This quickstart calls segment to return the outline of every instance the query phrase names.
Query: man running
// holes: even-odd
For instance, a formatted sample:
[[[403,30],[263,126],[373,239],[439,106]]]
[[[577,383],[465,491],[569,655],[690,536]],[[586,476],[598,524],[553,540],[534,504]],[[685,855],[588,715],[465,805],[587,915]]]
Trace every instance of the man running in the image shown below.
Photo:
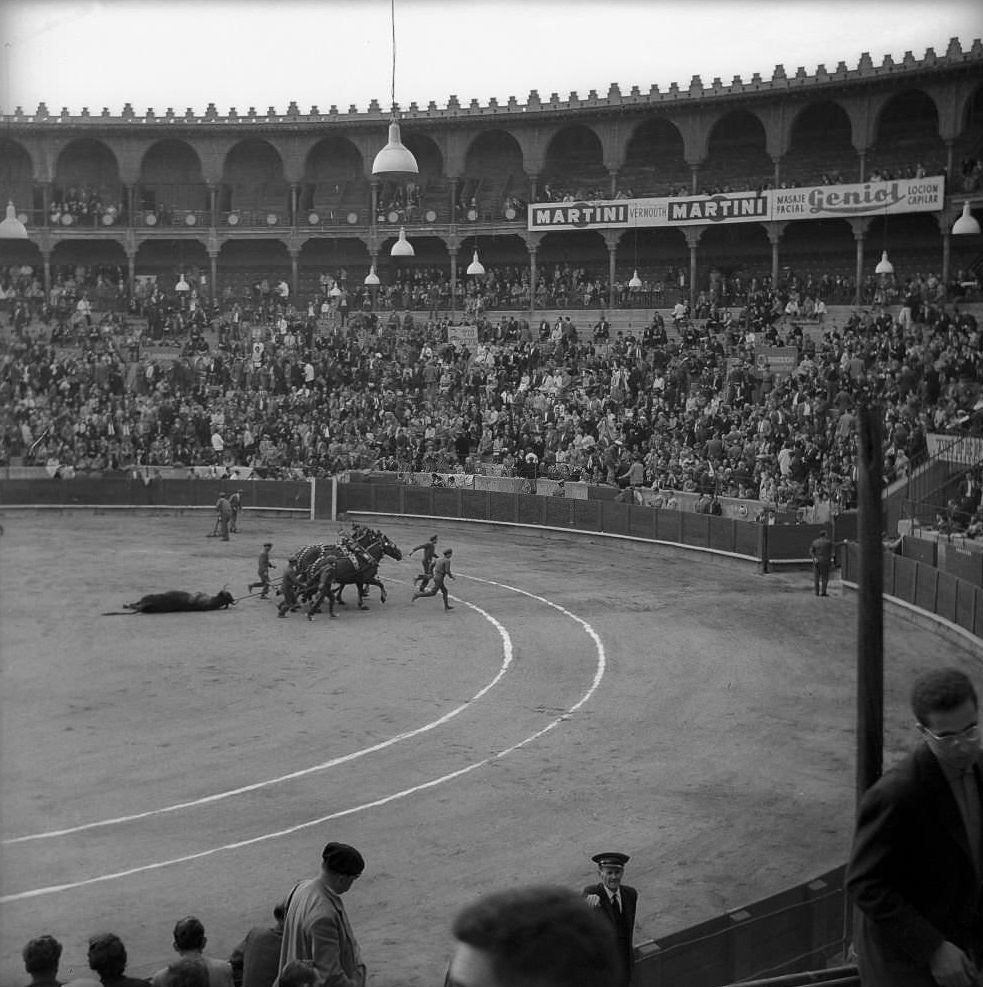
[[[414,593],[413,602],[418,598],[436,596],[438,591],[442,594],[445,610],[449,611],[453,609],[448,600],[448,592],[444,582],[446,578],[454,579],[451,569],[451,563],[452,549],[446,549],[434,565],[432,575],[433,587],[428,591],[421,590]]]
[[[428,541],[414,548],[408,555],[414,554],[417,550],[422,550],[423,554],[421,561],[423,570],[422,574],[414,578],[414,583],[420,582],[420,591],[425,589],[431,578],[436,558],[437,552],[436,547],[439,535],[433,534]]]
[[[257,587],[261,588],[260,599],[267,599],[270,586],[269,570],[277,566],[270,561],[270,551],[273,543],[265,542],[258,559],[258,565],[257,570],[259,578],[259,582],[249,583],[246,591],[250,593]]]

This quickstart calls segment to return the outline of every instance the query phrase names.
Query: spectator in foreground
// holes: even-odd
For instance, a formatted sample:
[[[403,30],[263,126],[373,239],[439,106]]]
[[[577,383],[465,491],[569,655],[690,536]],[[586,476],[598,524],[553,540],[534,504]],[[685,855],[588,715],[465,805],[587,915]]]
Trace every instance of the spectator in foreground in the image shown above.
[[[199,919],[194,916],[187,916],[176,923],[173,934],[173,947],[178,953],[181,959],[187,959],[199,962],[207,969],[209,987],[233,987],[232,967],[229,962],[211,957],[204,956],[203,951],[207,942],[203,925]],[[166,987],[167,968],[156,973],[152,981],[153,987]]]
[[[178,960],[169,965],[163,973],[162,987],[209,987],[209,970],[201,960],[187,958]]]
[[[31,975],[30,987],[59,987],[60,982],[57,978],[58,968],[63,946],[53,937],[46,934],[30,940],[23,948],[22,955],[26,972]]]
[[[973,987],[980,982],[978,963],[983,954],[983,883],[981,879],[983,763],[980,748],[977,693],[970,679],[957,668],[938,668],[917,677],[912,690],[911,705],[923,743],[869,788],[861,801],[846,886],[859,914],[854,936],[863,987]]]
[[[482,897],[459,913],[451,929],[458,942],[445,982],[445,987],[608,987],[617,980],[619,966],[615,939],[610,924],[589,908],[581,897],[568,889],[557,887],[530,887],[504,891]]]
[[[149,982],[143,979],[132,978],[125,975],[125,969],[127,961],[127,952],[121,939],[113,933],[101,933],[90,938],[88,949],[88,965],[97,975],[103,987],[147,987]]]
[[[292,891],[288,899],[280,961],[282,972],[295,960],[311,960],[318,974],[317,984],[327,987],[365,987],[366,970],[357,941],[354,936],[342,899],[364,870],[364,859],[358,850],[347,844],[330,841],[322,850],[321,874],[316,878],[300,882]]]
[[[232,970],[235,987],[271,987],[276,979],[279,968],[279,961],[282,944],[286,902],[280,902],[273,908],[274,926],[256,926],[249,930],[245,937],[234,949],[229,959]]]

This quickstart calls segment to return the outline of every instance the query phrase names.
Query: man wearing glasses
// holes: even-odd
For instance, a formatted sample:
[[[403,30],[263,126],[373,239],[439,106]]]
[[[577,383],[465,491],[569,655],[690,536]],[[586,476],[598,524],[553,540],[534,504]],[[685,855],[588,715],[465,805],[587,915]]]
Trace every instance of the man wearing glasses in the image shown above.
[[[910,702],[923,743],[869,788],[861,800],[846,888],[858,910],[854,936],[863,987],[976,987],[980,982],[980,965],[983,960],[983,883],[981,869],[983,768],[976,690],[967,676],[957,669],[945,668],[924,673],[914,683]]]

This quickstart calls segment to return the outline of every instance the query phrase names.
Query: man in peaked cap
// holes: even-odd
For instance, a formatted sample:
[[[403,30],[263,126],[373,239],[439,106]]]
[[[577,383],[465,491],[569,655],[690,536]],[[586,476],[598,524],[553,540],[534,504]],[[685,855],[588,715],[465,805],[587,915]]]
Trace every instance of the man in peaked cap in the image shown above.
[[[591,858],[598,868],[599,882],[584,888],[583,893],[588,906],[600,910],[601,914],[613,925],[622,966],[618,985],[630,984],[634,962],[633,937],[638,895],[636,889],[622,884],[625,866],[630,858],[625,853],[610,851],[597,854]]]
[[[364,870],[364,859],[358,850],[347,844],[330,841],[323,849],[320,876],[314,879],[302,881],[293,888],[288,899],[280,957],[280,971],[295,960],[310,960],[317,970],[317,987],[365,987],[366,970],[341,897],[349,890]]]

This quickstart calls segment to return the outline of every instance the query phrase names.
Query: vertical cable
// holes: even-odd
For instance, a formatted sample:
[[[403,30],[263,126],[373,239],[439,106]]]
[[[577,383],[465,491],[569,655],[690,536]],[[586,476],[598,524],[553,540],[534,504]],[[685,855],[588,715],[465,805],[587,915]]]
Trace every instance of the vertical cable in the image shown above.
[[[395,111],[395,84],[396,62],[396,45],[395,22],[395,0],[391,0],[391,20],[392,42],[392,70],[391,93],[391,109]]]

